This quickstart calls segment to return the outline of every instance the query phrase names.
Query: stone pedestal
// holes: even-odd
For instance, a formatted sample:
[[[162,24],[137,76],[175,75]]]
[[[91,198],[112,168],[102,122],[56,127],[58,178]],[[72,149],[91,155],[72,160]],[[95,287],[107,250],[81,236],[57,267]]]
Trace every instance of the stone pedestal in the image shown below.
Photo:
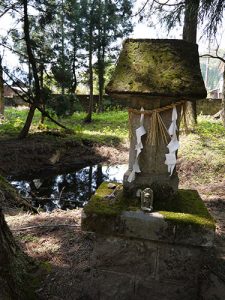
[[[141,211],[135,199],[129,199],[118,193],[115,200],[106,196],[113,192],[107,187],[107,183],[103,183],[84,210],[82,218],[82,229],[96,232],[96,240],[93,252],[90,259],[91,271],[91,279],[87,286],[88,293],[92,299],[111,299],[115,300],[130,299],[140,300],[144,299],[177,300],[183,299],[192,300],[198,299],[199,281],[202,266],[207,252],[213,244],[215,224],[196,191],[179,191],[179,199],[173,201],[178,204],[174,211],[162,210],[151,213],[145,213]],[[196,202],[196,206],[190,212],[185,206],[186,201]],[[161,208],[166,208],[163,203]]]

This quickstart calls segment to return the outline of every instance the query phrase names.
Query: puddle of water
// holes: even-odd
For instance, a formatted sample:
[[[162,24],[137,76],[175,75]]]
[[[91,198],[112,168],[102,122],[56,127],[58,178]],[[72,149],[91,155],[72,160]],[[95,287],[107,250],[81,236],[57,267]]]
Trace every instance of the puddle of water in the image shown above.
[[[103,181],[109,181],[122,182],[123,176],[127,169],[127,165],[120,165],[108,166],[96,165],[94,166],[89,166],[73,172],[52,176],[47,176],[34,179],[23,179],[25,180],[8,179],[11,183],[19,192],[22,196],[29,199],[35,207],[40,207],[47,211],[51,211],[57,208],[66,209],[71,209],[81,207],[87,203],[91,196]]]

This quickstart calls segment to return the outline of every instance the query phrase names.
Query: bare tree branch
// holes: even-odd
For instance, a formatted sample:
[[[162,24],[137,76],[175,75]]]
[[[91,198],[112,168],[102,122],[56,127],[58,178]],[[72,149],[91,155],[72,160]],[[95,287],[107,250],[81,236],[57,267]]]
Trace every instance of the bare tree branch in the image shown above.
[[[5,48],[6,48],[14,53],[19,55],[25,58],[26,59],[28,59],[28,56],[14,49],[7,45],[0,42],[0,46],[1,46]]]
[[[9,83],[5,80],[4,79],[5,84],[9,87],[15,92],[17,96],[21,97],[23,101],[27,103],[32,105],[34,104],[34,100],[32,96],[30,94],[28,95],[26,91],[17,83],[14,80],[11,76],[6,70],[3,70],[5,74],[9,77],[9,79],[13,81],[13,83],[19,87],[20,87],[21,91],[24,91],[28,98],[26,98],[17,91],[19,90],[13,89],[13,87],[9,85]],[[49,113],[40,107],[38,106],[36,106],[37,109],[49,119],[54,123],[60,127],[68,131],[69,132],[73,132],[72,129],[68,128],[51,117]]]
[[[161,6],[170,6],[171,7],[184,5],[185,3],[186,2],[172,3],[167,3],[171,0],[168,0],[164,3],[159,2],[161,1],[153,0],[153,2],[154,2]]]
[[[2,17],[8,12],[12,9],[15,9],[17,4],[13,3],[15,4],[13,4],[10,6],[6,8],[5,9],[2,13],[1,11],[0,18]]]
[[[216,59],[218,59],[224,63],[225,63],[225,59],[220,56],[216,55],[206,54],[202,54],[204,55],[200,55],[200,57],[208,57]]]
[[[135,14],[130,17],[135,17],[140,14],[140,13],[144,11],[145,8],[150,0],[147,0],[142,7],[143,8],[139,8],[141,9]]]

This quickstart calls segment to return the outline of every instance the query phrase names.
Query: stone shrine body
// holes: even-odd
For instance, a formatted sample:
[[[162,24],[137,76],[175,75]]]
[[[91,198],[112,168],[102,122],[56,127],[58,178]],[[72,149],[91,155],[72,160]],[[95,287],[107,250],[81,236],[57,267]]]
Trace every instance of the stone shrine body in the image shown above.
[[[179,129],[179,125],[181,117],[185,110],[185,101],[191,101],[201,99],[206,97],[206,92],[200,69],[199,62],[198,48],[196,44],[192,44],[181,40],[138,40],[128,39],[125,42],[117,64],[115,72],[105,91],[113,98],[119,99],[125,103],[129,107],[130,137],[129,168],[124,177],[123,185],[126,192],[135,192],[139,189],[150,187],[156,192],[161,189],[164,194],[166,190],[169,194],[173,191],[176,192],[178,188],[178,177],[175,167],[171,176],[168,171],[168,167],[165,163],[165,155],[169,152],[167,146],[170,142],[171,138],[167,131],[171,124],[173,107],[175,107],[177,112],[177,129]],[[145,111],[143,125],[146,131],[141,140],[143,148],[138,158],[140,172],[135,174],[135,179],[130,182],[129,177],[136,159],[136,146],[137,142],[136,131],[140,124],[140,112],[141,108]],[[151,120],[154,116],[154,112],[158,112],[154,118],[160,118],[162,122],[160,124]],[[163,133],[159,128],[163,126]],[[176,135],[179,136],[179,131],[177,130]]]
[[[107,93],[113,98],[124,102],[128,108],[129,114],[130,147],[129,154],[129,166],[127,171],[124,175],[123,184],[103,182],[83,210],[82,221],[82,229],[88,231],[95,232],[96,239],[92,255],[90,259],[91,277],[87,285],[87,292],[91,299],[113,300],[118,299],[192,300],[199,299],[200,289],[199,283],[200,271],[208,251],[213,244],[215,225],[214,220],[208,212],[197,191],[177,189],[179,181],[176,169],[176,158],[179,145],[179,126],[181,118],[185,115],[186,102],[201,99],[207,96],[200,70],[197,45],[180,40],[141,40],[127,39],[124,44],[113,76],[106,89]]]

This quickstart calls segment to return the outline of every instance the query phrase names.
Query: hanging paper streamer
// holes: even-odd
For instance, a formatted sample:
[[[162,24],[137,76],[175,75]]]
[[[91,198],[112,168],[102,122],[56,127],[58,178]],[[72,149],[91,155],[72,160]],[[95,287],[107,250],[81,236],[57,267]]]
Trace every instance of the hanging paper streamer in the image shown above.
[[[171,140],[167,147],[169,149],[169,153],[167,154],[166,155],[166,159],[165,164],[169,165],[168,166],[168,172],[170,173],[170,177],[171,176],[175,167],[176,163],[176,151],[178,150],[179,146],[179,142],[177,138],[176,131],[178,130],[176,122],[177,120],[177,111],[175,106],[174,105],[172,112],[172,121],[170,126],[168,130],[169,135],[171,136]]]
[[[139,173],[141,172],[138,161],[138,158],[143,148],[143,143],[142,145],[141,137],[146,134],[146,131],[143,125],[144,121],[144,114],[141,114],[140,121],[140,127],[136,129],[136,137],[137,143],[135,147],[136,152],[136,156],[132,171],[129,176],[128,178],[128,182],[132,182],[135,178],[135,173]],[[144,109],[142,106],[141,111],[141,112],[145,110]]]

